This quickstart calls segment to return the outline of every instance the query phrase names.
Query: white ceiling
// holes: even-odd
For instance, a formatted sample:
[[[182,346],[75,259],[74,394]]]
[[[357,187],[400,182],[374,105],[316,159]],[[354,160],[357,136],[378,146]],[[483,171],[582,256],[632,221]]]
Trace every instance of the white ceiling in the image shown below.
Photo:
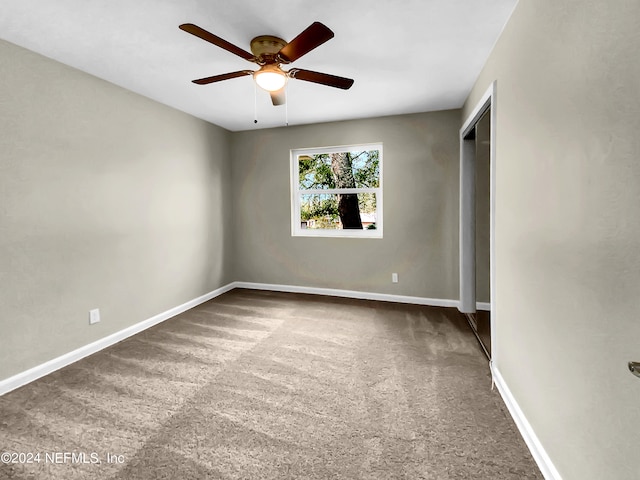
[[[291,125],[429,111],[461,107],[517,0],[273,0],[55,0],[2,0],[0,23],[1,38],[233,131],[284,125],[286,115]],[[180,23],[193,23],[247,50],[252,37],[268,34],[290,40],[316,20],[334,30],[335,37],[290,65],[356,79],[353,88],[345,91],[298,80],[288,82],[288,106],[273,107],[267,92],[257,90],[258,124],[254,125],[254,83],[249,76],[203,86],[190,83],[194,79],[239,70],[256,69],[255,65],[178,29]]]

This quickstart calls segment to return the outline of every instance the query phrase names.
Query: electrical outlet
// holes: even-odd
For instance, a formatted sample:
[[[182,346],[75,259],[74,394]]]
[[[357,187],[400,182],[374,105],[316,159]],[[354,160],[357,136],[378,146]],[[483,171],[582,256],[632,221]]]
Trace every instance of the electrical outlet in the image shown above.
[[[90,325],[100,322],[100,313],[99,309],[93,309],[89,311],[89,321]]]
[[[398,274],[396,273],[392,273],[392,283],[398,283]]]

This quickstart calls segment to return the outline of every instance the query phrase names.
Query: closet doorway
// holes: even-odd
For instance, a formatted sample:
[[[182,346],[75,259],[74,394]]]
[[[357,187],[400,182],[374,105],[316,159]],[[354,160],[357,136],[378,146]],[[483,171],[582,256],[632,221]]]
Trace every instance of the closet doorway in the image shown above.
[[[494,83],[460,131],[461,152],[460,193],[460,309],[466,316],[470,325],[488,358],[492,359],[492,350],[494,331],[492,318],[493,296],[493,274],[492,263],[493,253],[494,157],[494,121],[495,117],[492,106],[495,90]]]

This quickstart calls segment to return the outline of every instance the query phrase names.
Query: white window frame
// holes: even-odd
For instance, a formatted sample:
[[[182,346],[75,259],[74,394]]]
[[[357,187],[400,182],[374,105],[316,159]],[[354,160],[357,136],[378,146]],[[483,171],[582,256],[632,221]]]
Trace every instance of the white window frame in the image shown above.
[[[291,149],[290,154],[291,182],[291,228],[292,236],[307,237],[369,238],[383,238],[383,200],[382,196],[383,186],[383,145],[380,143],[360,144],[339,146]],[[299,185],[299,173],[298,156],[303,155],[327,154],[345,152],[369,151],[372,150],[379,150],[379,188],[318,189],[300,190]],[[300,212],[300,194],[356,194],[358,193],[376,193],[376,229],[345,229],[341,230],[323,229],[301,229]]]

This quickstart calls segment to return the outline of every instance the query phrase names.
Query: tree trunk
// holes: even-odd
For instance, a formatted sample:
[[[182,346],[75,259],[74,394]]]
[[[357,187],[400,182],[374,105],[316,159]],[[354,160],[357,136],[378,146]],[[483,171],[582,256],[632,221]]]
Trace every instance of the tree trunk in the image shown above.
[[[330,154],[331,164],[331,169],[335,180],[336,188],[356,188],[355,181],[353,174],[352,165],[350,154],[346,152],[334,153]],[[343,229],[363,229],[361,220],[357,194],[338,194],[338,211]]]

